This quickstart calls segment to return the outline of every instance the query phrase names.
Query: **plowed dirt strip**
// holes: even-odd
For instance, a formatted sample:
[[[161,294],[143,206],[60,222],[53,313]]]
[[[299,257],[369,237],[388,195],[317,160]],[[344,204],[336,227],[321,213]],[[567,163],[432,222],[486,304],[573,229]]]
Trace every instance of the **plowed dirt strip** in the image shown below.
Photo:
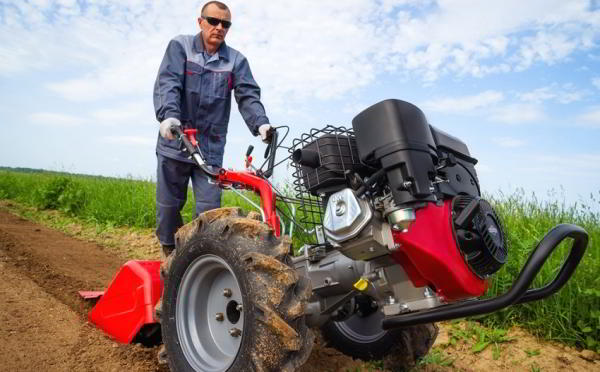
[[[69,360],[69,353],[76,344],[82,327],[80,317],[50,295],[46,293],[33,282],[10,267],[7,263],[10,259],[5,256],[0,256],[0,274],[2,278],[0,282],[0,337],[3,351],[0,355],[0,369],[8,371],[27,370],[32,370],[37,367],[61,369],[66,367]],[[40,345],[39,349],[32,355],[29,345]]]
[[[0,211],[0,327],[0,371],[157,371],[155,349],[148,349],[135,345],[119,345],[86,322],[85,316],[89,307],[78,297],[77,289],[102,289],[115,273],[121,262],[98,246],[73,239],[25,220]]]

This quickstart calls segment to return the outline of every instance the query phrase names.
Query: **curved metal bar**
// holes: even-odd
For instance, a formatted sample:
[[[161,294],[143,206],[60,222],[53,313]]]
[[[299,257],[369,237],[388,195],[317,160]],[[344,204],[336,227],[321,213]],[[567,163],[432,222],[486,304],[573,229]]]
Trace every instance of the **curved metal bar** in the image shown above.
[[[516,304],[538,300],[549,296],[557,292],[568,280],[571,277],[583,256],[587,247],[588,241],[588,234],[584,229],[578,226],[565,224],[561,224],[552,229],[538,245],[536,249],[529,258],[526,266],[538,267],[541,268],[549,256],[554,250],[565,238],[569,237],[574,239],[573,245],[567,258],[563,264],[558,274],[552,282],[541,288],[527,290],[523,296],[519,298]],[[558,241],[555,245],[551,246],[552,241]],[[560,228],[565,225],[568,228]],[[534,276],[539,272],[539,268]],[[523,270],[519,277],[523,274]]]
[[[214,170],[209,166],[204,163],[201,157],[198,153],[193,153],[192,157],[203,172],[209,177],[215,179],[219,176],[221,167],[216,169],[218,170]]]
[[[231,186],[223,186],[223,189],[226,189],[232,191],[245,200],[254,207],[259,210],[260,214],[261,214],[262,222],[266,223],[267,221],[266,215],[261,206],[256,203],[242,193]]]
[[[502,295],[491,299],[470,301],[465,303],[453,304],[429,310],[391,317],[382,321],[382,329],[389,329],[470,316],[490,313],[514,304],[532,301],[550,296],[560,289],[572,275],[584,255],[588,242],[588,234],[584,229],[578,226],[569,224],[560,224],[547,233],[530,256],[527,262],[509,291]],[[538,289],[528,289],[546,261],[559,244],[568,237],[574,239],[570,252],[556,277],[550,284]]]

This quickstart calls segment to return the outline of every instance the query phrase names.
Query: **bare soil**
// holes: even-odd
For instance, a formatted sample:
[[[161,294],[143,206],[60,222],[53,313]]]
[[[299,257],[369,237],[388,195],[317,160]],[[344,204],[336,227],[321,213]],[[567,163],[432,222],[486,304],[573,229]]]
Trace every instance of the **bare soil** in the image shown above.
[[[159,371],[156,361],[156,350],[135,345],[121,345],[110,339],[87,322],[86,316],[90,306],[78,297],[78,290],[101,289],[109,282],[123,261],[109,252],[101,246],[81,241],[7,213],[0,211],[0,309],[0,371]]]
[[[79,298],[78,290],[98,290],[104,288],[127,257],[131,257],[133,252],[142,252],[147,259],[159,259],[158,247],[150,232],[144,233],[121,231],[108,239],[107,245],[94,243],[81,226],[71,225],[65,229],[76,238],[10,214],[11,203],[1,202],[0,207],[0,293],[0,371],[168,371],[164,366],[158,366],[156,357],[157,349],[136,345],[122,345],[112,340],[88,322],[86,316],[92,305]],[[419,367],[417,371],[595,371],[600,371],[599,355],[589,352],[582,352],[560,345],[540,341],[518,328],[511,330],[508,336],[514,338],[512,342],[500,344],[500,352],[493,356],[492,347],[474,355],[471,350],[472,343],[465,341],[449,347],[450,326],[442,324],[435,352],[450,366],[441,366],[434,363]],[[305,372],[328,371],[377,371],[376,364],[357,361],[321,344],[318,340],[310,358],[300,371]]]

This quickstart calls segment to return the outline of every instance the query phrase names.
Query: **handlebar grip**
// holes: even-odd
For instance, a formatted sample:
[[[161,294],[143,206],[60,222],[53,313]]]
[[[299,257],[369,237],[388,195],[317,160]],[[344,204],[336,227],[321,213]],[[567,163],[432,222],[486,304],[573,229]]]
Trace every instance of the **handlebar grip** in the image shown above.
[[[191,155],[189,156],[193,156],[193,154],[198,153],[198,151],[192,142],[188,139],[180,125],[173,125],[170,129],[171,133],[173,133],[176,137],[178,139],[181,141],[185,149]]]
[[[278,143],[277,144],[278,138],[278,133],[275,128],[271,128],[270,133],[270,142],[265,153],[265,157],[269,156],[268,162],[268,166],[267,170],[264,174],[265,178],[267,178],[271,176],[273,172],[273,169],[275,161],[275,157]]]
[[[273,136],[276,135],[277,135],[277,130],[273,127],[271,127],[267,132],[267,140],[269,144],[273,143]]]
[[[202,158],[198,148],[188,139],[181,126],[175,125],[170,128],[171,132],[176,135],[178,139],[182,142],[185,148],[193,159],[195,160],[197,164],[204,173],[208,176],[212,178],[217,178],[219,175],[219,170],[214,171],[208,166],[204,162]]]
[[[272,153],[274,153],[277,146],[278,136],[278,132],[274,129],[272,129],[272,132],[270,136],[270,145],[273,150]]]
[[[170,128],[171,133],[179,137],[184,136],[183,130],[182,129],[180,125],[172,125]]]

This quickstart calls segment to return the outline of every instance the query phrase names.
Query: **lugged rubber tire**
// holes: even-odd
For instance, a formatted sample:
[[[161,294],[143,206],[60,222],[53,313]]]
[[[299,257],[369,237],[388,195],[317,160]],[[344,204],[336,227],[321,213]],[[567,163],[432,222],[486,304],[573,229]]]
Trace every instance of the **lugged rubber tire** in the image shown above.
[[[438,332],[437,326],[432,323],[403,328],[393,329],[385,331],[381,329],[374,329],[369,332],[370,338],[359,334],[353,335],[353,331],[360,331],[354,321],[361,321],[357,314],[354,319],[349,319],[345,322],[335,322],[330,320],[321,327],[321,332],[327,346],[333,347],[346,355],[366,361],[377,360],[383,360],[385,368],[392,371],[406,371],[415,366],[419,359],[423,358],[429,351],[436,339]],[[371,316],[384,316],[380,313],[375,313]],[[379,321],[371,323],[380,324]]]
[[[293,371],[308,359],[315,336],[306,325],[304,316],[306,304],[311,294],[310,280],[300,276],[288,264],[290,248],[289,238],[277,239],[267,225],[255,219],[243,217],[238,208],[221,208],[203,213],[196,219],[179,230],[176,235],[176,248],[166,261],[162,269],[164,288],[160,316],[163,340],[166,351],[166,358],[171,371],[178,372],[199,370],[224,371]],[[210,309],[225,300],[217,298],[223,294],[211,295],[222,277],[234,283],[232,298],[237,298],[243,309],[237,313],[241,321],[235,320],[242,326],[240,339],[235,340],[224,337],[222,330],[210,338],[206,350],[203,343],[200,348],[208,353],[190,357],[190,350],[194,351],[194,337],[186,337],[187,333],[193,334],[199,326],[191,327],[185,323],[187,318],[193,319],[195,323],[210,322],[209,327],[220,327],[209,318],[216,316],[211,313],[206,320],[196,315],[193,305],[206,303],[205,308]],[[211,358],[219,352],[211,353],[213,341],[216,346],[234,344],[231,354],[224,358],[226,364],[212,363]],[[212,275],[211,265],[218,267],[221,274]],[[189,295],[190,301],[177,296],[181,293]],[[209,290],[202,291],[205,283],[210,283]],[[202,293],[196,298],[194,292],[197,288]],[[229,322],[229,304],[225,313]],[[202,303],[204,294],[208,299]]]

